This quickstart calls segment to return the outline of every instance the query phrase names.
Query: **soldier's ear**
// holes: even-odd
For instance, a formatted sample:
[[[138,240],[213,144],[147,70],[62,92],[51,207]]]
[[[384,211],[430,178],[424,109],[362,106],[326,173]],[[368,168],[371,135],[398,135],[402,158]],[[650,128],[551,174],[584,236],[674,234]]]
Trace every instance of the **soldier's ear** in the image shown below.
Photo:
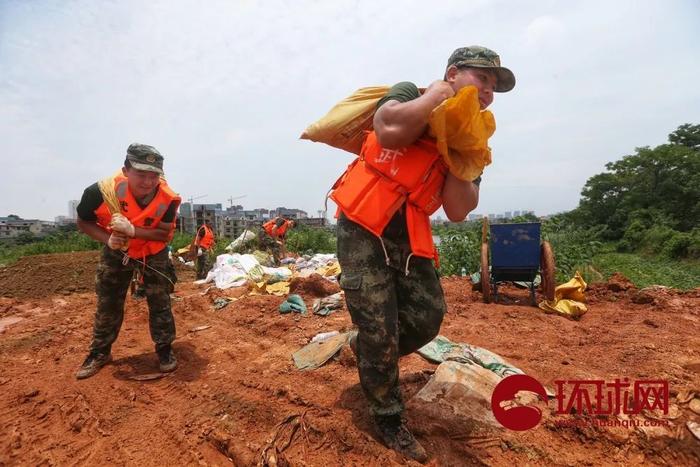
[[[125,167],[122,167],[122,172],[125,177],[129,176],[128,175],[127,170],[129,170]]]
[[[448,82],[453,82],[459,70],[455,65],[451,65],[446,71],[445,73],[444,80]]]

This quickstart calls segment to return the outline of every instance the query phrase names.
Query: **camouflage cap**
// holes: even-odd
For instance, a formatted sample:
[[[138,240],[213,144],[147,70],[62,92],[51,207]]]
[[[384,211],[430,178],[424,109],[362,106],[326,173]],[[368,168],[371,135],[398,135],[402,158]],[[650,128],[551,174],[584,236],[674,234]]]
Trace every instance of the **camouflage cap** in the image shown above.
[[[151,146],[137,143],[134,143],[129,146],[127,150],[126,158],[130,163],[132,167],[139,170],[155,172],[163,175],[163,157],[158,150]]]
[[[453,65],[459,68],[466,67],[485,68],[493,70],[496,73],[497,81],[495,92],[506,92],[512,90],[515,85],[515,77],[511,70],[501,66],[500,59],[497,53],[487,48],[480,46],[469,46],[456,49],[448,59],[447,68]]]

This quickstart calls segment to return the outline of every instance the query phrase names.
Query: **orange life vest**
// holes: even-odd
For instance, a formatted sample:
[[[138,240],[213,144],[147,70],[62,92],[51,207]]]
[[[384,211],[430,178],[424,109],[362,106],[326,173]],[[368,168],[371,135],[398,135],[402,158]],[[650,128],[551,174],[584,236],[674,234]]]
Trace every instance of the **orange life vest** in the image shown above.
[[[140,207],[128,186],[128,179],[122,174],[115,176],[114,183],[115,191],[120,204],[121,212],[134,226],[148,229],[156,228],[160,223],[168,208],[174,200],[179,207],[181,198],[169,188],[165,180],[161,179],[153,200],[144,208]],[[136,238],[129,239],[127,255],[138,260],[157,253],[167,246],[167,242],[148,240]],[[111,212],[104,201],[94,212],[97,217],[97,224],[108,230],[111,219]],[[173,219],[168,242],[173,237],[176,222]]]
[[[349,166],[345,173],[336,181],[330,196],[347,217],[381,238],[382,233],[395,213],[405,202],[408,232],[412,253],[417,256],[437,259],[437,251],[433,242],[429,216],[442,205],[442,190],[447,171],[434,141],[424,138],[405,148],[393,150],[383,148],[378,142],[375,132],[368,133],[359,156]]]
[[[282,225],[279,226],[277,230],[277,237],[284,237],[291,223],[290,221],[285,219]],[[273,234],[272,232],[276,224],[278,217],[263,224],[263,228],[268,235],[272,236]]]
[[[215,243],[213,231],[206,225],[202,225],[198,230],[195,241],[196,246],[206,249],[210,249]],[[200,233],[204,228],[204,235],[200,238]]]

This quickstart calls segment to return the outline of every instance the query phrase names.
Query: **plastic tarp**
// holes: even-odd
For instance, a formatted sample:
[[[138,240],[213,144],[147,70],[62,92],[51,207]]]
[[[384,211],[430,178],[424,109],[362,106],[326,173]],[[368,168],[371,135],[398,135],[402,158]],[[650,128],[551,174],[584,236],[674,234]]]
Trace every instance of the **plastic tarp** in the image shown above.
[[[500,378],[516,374],[524,374],[524,372],[511,364],[498,355],[488,350],[468,344],[460,343],[455,343],[441,335],[439,335],[430,342],[416,351],[422,356],[433,363],[441,363],[447,361],[453,361],[463,363],[473,363],[478,365],[497,374]]]
[[[242,250],[250,243],[257,239],[256,233],[250,230],[245,230],[239,237],[234,240],[225,248],[226,250],[234,253]]]
[[[245,285],[247,281],[251,281],[257,284],[262,285],[288,282],[291,279],[292,273],[287,267],[272,268],[261,266],[255,256],[250,254],[236,254],[223,254],[218,256],[214,266],[202,283],[207,283],[213,281],[217,288],[223,289]]]
[[[340,267],[337,258],[335,254],[316,254],[310,257],[306,256],[298,258],[294,264],[295,274],[301,277],[307,277],[315,273],[320,274],[330,280],[333,280],[336,275],[340,273]]]
[[[326,339],[311,342],[302,348],[293,353],[292,357],[297,368],[304,370],[308,370],[317,368],[321,366],[331,358],[348,342],[351,331],[331,336]]]

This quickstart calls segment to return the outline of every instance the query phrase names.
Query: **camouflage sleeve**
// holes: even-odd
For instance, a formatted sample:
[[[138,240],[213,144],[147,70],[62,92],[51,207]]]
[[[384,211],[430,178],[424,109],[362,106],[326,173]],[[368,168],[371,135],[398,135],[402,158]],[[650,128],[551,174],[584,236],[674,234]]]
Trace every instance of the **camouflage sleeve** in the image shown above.
[[[394,100],[404,103],[420,97],[420,92],[418,88],[414,83],[408,82],[400,82],[392,87],[385,96],[380,99],[377,105],[377,109],[390,100]]]
[[[178,206],[178,203],[174,200],[169,206],[161,221],[161,222],[166,223],[171,223],[174,221]]]
[[[103,202],[103,198],[97,183],[91,185],[84,190],[82,197],[76,209],[78,218],[84,221],[96,221],[97,219],[95,212]]]

